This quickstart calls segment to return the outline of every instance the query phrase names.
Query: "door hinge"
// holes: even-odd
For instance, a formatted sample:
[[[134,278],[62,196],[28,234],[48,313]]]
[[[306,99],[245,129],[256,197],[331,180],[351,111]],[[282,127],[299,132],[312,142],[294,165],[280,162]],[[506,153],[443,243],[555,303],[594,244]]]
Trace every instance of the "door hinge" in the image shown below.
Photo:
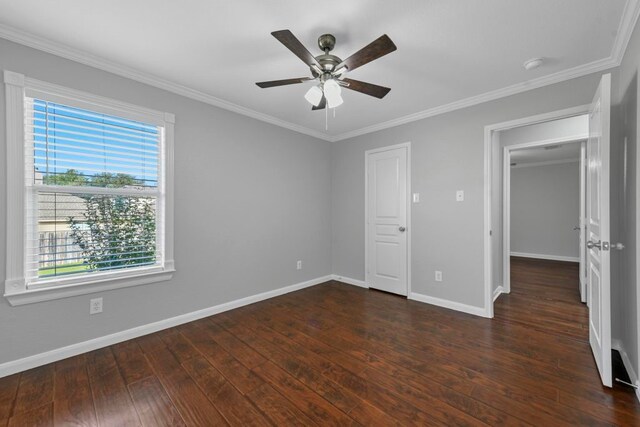
[[[489,235],[492,236],[492,230],[490,230]]]

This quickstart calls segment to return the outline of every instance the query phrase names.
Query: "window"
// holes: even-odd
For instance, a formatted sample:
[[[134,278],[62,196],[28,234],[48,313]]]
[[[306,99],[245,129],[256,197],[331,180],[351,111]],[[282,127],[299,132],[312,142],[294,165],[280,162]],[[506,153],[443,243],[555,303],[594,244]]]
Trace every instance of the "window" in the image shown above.
[[[4,72],[8,99],[7,119],[8,171],[12,179],[9,188],[18,204],[7,208],[9,224],[15,223],[10,243],[23,255],[8,261],[8,275],[4,292],[12,303],[25,303],[168,279],[173,271],[171,225],[167,219],[171,216],[170,195],[172,173],[167,164],[172,152],[173,115],[156,112],[32,80],[20,75]]]

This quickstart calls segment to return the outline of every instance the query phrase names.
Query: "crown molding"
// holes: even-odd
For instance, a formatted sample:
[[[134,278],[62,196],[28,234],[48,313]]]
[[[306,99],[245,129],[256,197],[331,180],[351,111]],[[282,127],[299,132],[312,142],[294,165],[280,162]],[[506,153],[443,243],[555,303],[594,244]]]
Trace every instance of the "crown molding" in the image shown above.
[[[620,22],[616,38],[610,56],[596,61],[558,72],[425,110],[373,125],[335,135],[332,135],[293,123],[241,106],[206,93],[129,67],[71,47],[42,38],[15,28],[0,24],[0,37],[5,39],[124,77],[236,113],[326,141],[335,142],[386,129],[491,101],[609,69],[620,65],[639,16],[640,16],[640,0],[627,0]]]
[[[374,132],[435,116],[492,101],[542,87],[558,83],[593,73],[609,69],[617,65],[611,58],[606,58],[576,67],[506,87],[439,106],[370,126],[336,135],[333,141],[339,141]]]
[[[640,13],[640,0],[627,0],[625,5],[612,51],[609,57],[527,81],[460,100],[380,123],[333,136],[333,141],[339,141],[405,124],[502,98],[598,72],[617,67],[621,64],[627,46],[631,37]]]
[[[271,124],[320,139],[330,141],[330,135],[311,129],[241,106],[206,93],[135,69],[116,62],[111,61],[84,51],[73,48],[63,44],[50,41],[46,39],[0,23],[0,37],[19,44],[23,45],[108,72],[155,87],[208,104]]]
[[[634,29],[640,15],[640,0],[627,0],[618,29],[611,55],[616,61],[616,66],[620,66]]]

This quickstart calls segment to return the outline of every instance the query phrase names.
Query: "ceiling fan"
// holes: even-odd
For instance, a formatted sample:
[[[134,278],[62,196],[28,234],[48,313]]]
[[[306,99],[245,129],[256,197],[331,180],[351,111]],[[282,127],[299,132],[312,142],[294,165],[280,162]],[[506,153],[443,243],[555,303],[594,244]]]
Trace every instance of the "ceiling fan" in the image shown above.
[[[270,33],[278,40],[310,67],[312,77],[305,77],[255,83],[262,88],[266,88],[301,83],[318,79],[318,83],[306,92],[305,97],[312,105],[312,110],[320,110],[326,108],[334,108],[342,104],[341,87],[349,89],[382,99],[391,90],[389,88],[344,77],[344,74],[396,50],[397,48],[390,38],[385,34],[344,60],[330,53],[335,46],[336,38],[330,34],[321,35],[318,39],[318,45],[324,53],[314,57],[294,35],[288,30],[281,30]]]

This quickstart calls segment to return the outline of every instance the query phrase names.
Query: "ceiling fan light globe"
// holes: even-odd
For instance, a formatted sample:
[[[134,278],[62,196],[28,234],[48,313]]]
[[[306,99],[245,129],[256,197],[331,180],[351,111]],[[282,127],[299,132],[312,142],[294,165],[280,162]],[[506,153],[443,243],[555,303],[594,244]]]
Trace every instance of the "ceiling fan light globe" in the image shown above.
[[[324,93],[327,98],[334,95],[339,96],[340,96],[341,92],[341,88],[337,82],[333,79],[330,79],[324,82]]]
[[[311,104],[314,106],[318,106],[320,103],[323,95],[323,91],[317,86],[314,86],[309,89],[305,95],[305,99]]]
[[[337,94],[333,94],[329,96],[327,96],[325,91],[325,95],[327,100],[327,104],[328,108],[335,108],[339,106],[343,103],[343,99],[339,93]]]

